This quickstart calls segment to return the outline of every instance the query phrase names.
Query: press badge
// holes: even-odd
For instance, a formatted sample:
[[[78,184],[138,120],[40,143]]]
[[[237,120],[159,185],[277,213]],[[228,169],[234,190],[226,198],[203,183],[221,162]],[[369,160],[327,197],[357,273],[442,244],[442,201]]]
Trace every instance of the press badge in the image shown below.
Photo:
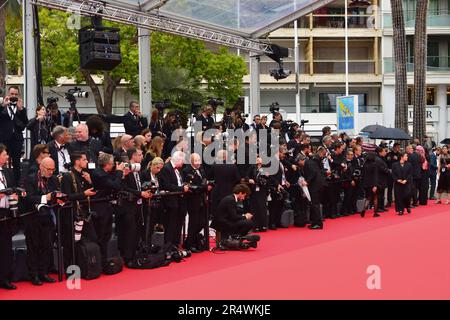
[[[96,164],[94,163],[88,163],[88,169],[93,170],[96,168]]]

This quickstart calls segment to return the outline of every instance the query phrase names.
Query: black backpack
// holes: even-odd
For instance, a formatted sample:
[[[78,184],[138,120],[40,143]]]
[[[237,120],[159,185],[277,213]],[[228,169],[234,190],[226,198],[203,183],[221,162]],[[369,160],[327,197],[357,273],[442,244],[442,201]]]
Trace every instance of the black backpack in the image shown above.
[[[103,269],[104,274],[109,275],[113,275],[122,272],[123,268],[123,263],[121,258],[113,258],[109,259]]]
[[[94,242],[84,241],[79,241],[76,246],[76,264],[80,267],[81,271],[81,278],[88,280],[97,278],[100,276],[102,269],[100,248],[98,244]]]

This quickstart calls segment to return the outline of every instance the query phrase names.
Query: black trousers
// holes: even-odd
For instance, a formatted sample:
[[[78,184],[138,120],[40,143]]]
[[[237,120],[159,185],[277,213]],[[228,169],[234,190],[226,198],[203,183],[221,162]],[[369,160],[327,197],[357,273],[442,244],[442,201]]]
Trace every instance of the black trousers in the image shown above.
[[[141,232],[143,224],[143,205],[139,205],[135,203],[124,201],[121,205],[121,210],[117,211],[116,222],[116,227],[118,239],[118,247],[123,260],[126,262],[132,261],[135,255],[141,236]]]
[[[269,213],[269,225],[279,226],[281,222],[281,216],[284,205],[284,204],[283,200],[273,199],[274,196],[272,196],[272,201],[269,201],[268,205]]]
[[[200,237],[200,232],[204,227],[206,223],[206,208],[203,202],[203,194],[197,194],[185,197],[187,212],[189,216],[188,223],[188,232],[186,240],[184,242],[185,248],[195,247],[198,249]]]
[[[164,219],[165,235],[164,233],[165,243],[178,246],[181,242],[181,234],[183,225],[185,221],[186,211],[185,203],[179,200],[179,206],[166,208]]]
[[[246,220],[242,220],[235,222],[231,225],[218,231],[222,232],[221,233],[221,238],[224,239],[228,238],[231,235],[239,235],[243,236],[247,235],[250,230],[254,228],[255,224],[254,225],[254,221],[245,219]]]
[[[102,265],[106,264],[108,257],[108,244],[111,238],[112,234],[113,213],[114,209],[110,203],[104,202],[100,202],[91,206],[95,213],[92,217],[93,222],[98,244],[99,245],[102,257]]]
[[[419,184],[419,204],[422,205],[426,205],[427,203],[428,198],[429,182],[429,176],[428,172],[424,172],[424,170],[422,173],[422,177]]]
[[[384,210],[385,208],[385,188],[378,187],[377,189],[378,205],[378,211],[380,210]]]
[[[27,251],[27,263],[29,272],[31,276],[48,274],[53,264],[53,245],[55,238],[55,226],[51,216],[49,215],[37,215],[28,217],[25,223],[25,232]]]
[[[254,191],[251,193],[249,201],[252,207],[253,212],[254,216],[253,219],[255,223],[255,227],[258,228],[268,227],[268,217],[267,194],[267,190],[263,189],[264,190]]]
[[[394,180],[391,175],[388,176],[387,197],[387,201],[388,205],[391,205],[393,201],[393,196]]]
[[[323,217],[320,211],[320,207],[321,193],[316,191],[312,191],[310,190],[311,201],[310,208],[310,217],[311,225],[317,225],[323,227]]]
[[[10,156],[12,162],[14,175],[17,182],[21,181],[20,180],[21,170],[21,164],[20,160],[23,146],[23,140],[18,140],[13,138],[7,141],[1,142],[7,146],[9,156]]]
[[[11,274],[13,261],[12,247],[12,243],[13,229],[12,222],[8,221],[3,221],[5,222],[0,222],[0,281],[8,280]]]
[[[344,196],[342,209],[342,213],[345,214],[353,214],[355,211],[357,197],[356,199],[356,190],[353,186],[349,186],[345,188],[344,189]]]
[[[414,206],[418,204],[418,194],[420,187],[420,183],[421,179],[413,179],[413,182],[411,188],[411,198]]]

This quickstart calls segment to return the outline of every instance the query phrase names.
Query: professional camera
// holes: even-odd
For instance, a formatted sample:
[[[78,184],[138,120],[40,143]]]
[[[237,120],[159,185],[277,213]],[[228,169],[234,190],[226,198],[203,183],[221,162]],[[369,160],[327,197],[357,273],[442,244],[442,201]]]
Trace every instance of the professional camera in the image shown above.
[[[49,106],[54,103],[56,103],[60,100],[59,99],[58,97],[48,97],[47,100],[47,106]]]
[[[279,112],[280,109],[279,104],[278,102],[273,102],[270,107],[269,110],[272,113]]]
[[[18,99],[18,97],[10,97],[10,105],[14,106],[17,105]]]
[[[361,174],[361,170],[359,169],[355,169],[353,172],[353,178],[360,178],[362,173]]]
[[[270,178],[268,176],[261,174],[259,175],[258,175],[255,182],[260,187],[265,188],[269,187],[270,183]]]
[[[124,162],[124,168],[126,168],[130,170],[132,172],[140,172],[141,168],[141,165],[138,163],[130,163],[126,162],[125,164]]]
[[[171,105],[171,101],[169,99],[165,99],[162,101],[154,101],[153,103],[156,109],[160,112],[161,112],[165,109],[170,107]]]
[[[220,246],[221,250],[239,250],[253,248],[257,248],[257,243],[260,239],[260,235],[249,234],[245,236],[235,235],[231,235],[226,239],[225,239],[220,242]]]
[[[10,196],[14,194],[16,194],[20,197],[24,197],[26,193],[25,189],[20,188],[16,187],[18,188],[9,188],[2,190],[0,190],[0,194],[1,193],[9,197],[7,199],[12,218],[18,218],[19,216],[19,201],[15,199],[11,199]]]
[[[208,104],[212,106],[214,109],[215,111],[217,107],[218,106],[224,106],[224,101],[220,98],[215,98],[209,97],[208,100]]]
[[[141,188],[142,191],[150,191],[152,193],[157,193],[158,189],[158,188],[153,182],[149,181],[142,183]]]
[[[171,249],[166,252],[166,260],[171,262],[175,262],[179,263],[179,262],[183,261],[184,258],[191,257],[192,253],[190,250],[180,250],[175,246],[174,245]]]
[[[57,202],[58,200],[63,202],[67,202],[69,200],[69,196],[68,195],[63,193],[59,191],[55,191],[51,192],[51,202]]]
[[[65,98],[69,101],[70,101],[76,98],[88,98],[89,94],[88,92],[84,91],[80,88],[76,87],[73,88],[68,90],[65,94]]]

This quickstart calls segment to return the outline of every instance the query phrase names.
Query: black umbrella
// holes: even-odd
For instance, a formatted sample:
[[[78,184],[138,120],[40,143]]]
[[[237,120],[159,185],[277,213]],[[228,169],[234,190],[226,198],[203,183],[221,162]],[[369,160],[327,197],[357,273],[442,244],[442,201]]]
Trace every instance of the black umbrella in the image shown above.
[[[376,124],[374,125],[370,125],[366,126],[362,129],[359,131],[364,132],[371,133],[376,131],[379,128],[385,128],[385,127],[381,125]]]
[[[445,139],[440,142],[441,144],[450,145],[450,138],[447,138]]]
[[[390,128],[382,127],[373,132],[369,135],[369,138],[373,139],[394,140],[410,140],[410,136],[407,133],[400,129],[396,128]]]

